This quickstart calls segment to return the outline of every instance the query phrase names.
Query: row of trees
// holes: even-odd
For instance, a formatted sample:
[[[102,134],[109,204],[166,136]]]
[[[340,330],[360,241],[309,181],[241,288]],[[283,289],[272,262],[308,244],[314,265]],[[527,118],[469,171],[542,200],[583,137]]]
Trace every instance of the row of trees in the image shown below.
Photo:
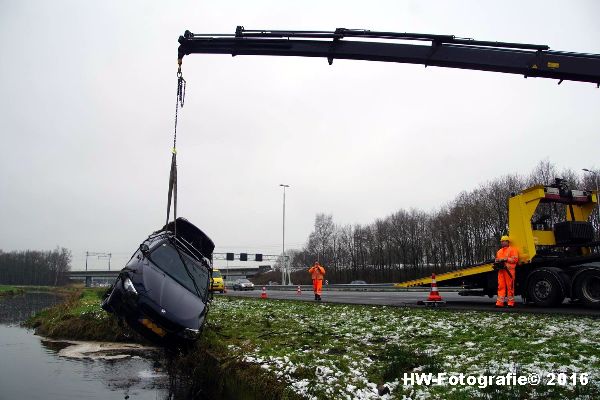
[[[442,271],[486,261],[494,257],[500,236],[507,232],[508,211],[507,200],[511,194],[537,184],[553,184],[555,176],[565,178],[573,188],[595,188],[594,176],[588,175],[582,178],[572,170],[566,170],[559,173],[550,162],[541,162],[529,176],[508,175],[484,184],[472,191],[459,194],[456,199],[434,212],[426,212],[418,210],[400,210],[389,216],[367,225],[338,225],[334,223],[332,215],[318,214],[315,219],[314,231],[310,234],[306,246],[299,251],[291,252],[291,269],[305,269],[317,259],[328,268],[328,280],[333,283],[343,283],[356,279],[363,279],[370,283],[403,281],[429,274],[433,271]],[[600,226],[600,220],[596,209],[591,218],[598,233]],[[555,221],[564,217],[551,209],[547,211]]]
[[[0,249],[0,284],[17,285],[58,285],[66,283],[68,280],[66,273],[70,270],[72,257],[71,251],[67,249],[58,247],[54,250],[50,251],[20,251],[4,252]]]

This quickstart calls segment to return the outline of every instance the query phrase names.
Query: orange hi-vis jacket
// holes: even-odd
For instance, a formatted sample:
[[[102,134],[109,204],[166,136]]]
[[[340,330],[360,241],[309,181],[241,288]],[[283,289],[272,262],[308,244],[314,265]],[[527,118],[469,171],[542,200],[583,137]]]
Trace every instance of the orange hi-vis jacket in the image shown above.
[[[320,265],[314,265],[307,271],[310,273],[313,280],[323,280],[323,278],[325,274],[325,269]]]
[[[514,269],[518,263],[519,257],[517,249],[511,246],[507,246],[499,249],[496,255],[496,259],[502,259],[506,258],[507,260],[505,264],[509,268]]]

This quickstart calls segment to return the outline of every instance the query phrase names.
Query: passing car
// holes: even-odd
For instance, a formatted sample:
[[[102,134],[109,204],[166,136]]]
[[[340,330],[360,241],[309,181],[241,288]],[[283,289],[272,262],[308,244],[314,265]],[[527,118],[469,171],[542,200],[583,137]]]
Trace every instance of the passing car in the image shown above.
[[[140,245],[107,292],[101,304],[102,308],[127,323],[132,329],[156,344],[168,347],[179,347],[190,344],[198,338],[203,327],[208,309],[210,279],[212,271],[212,253],[214,249],[214,243],[205,233],[184,218],[177,218],[176,222],[172,222],[152,234]]]
[[[217,292],[224,293],[225,287],[223,277],[219,270],[213,268],[212,273],[210,289],[213,292]]]
[[[247,279],[239,279],[237,280],[236,280],[233,286],[233,289],[242,291],[249,290],[254,290],[254,284]]]
[[[350,285],[366,285],[367,283],[366,281],[362,280],[355,280],[350,282]]]

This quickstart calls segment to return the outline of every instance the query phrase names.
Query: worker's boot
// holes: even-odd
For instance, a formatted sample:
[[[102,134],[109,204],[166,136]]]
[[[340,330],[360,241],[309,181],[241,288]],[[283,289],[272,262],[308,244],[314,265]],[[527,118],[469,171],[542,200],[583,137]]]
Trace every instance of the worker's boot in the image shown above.
[[[318,294],[315,293],[314,296],[315,296],[315,300],[318,300]]]
[[[515,306],[514,296],[509,296],[508,299],[508,307],[510,308],[514,308]]]
[[[505,303],[505,298],[501,297],[498,297],[495,306],[496,308],[500,308],[504,307]]]
[[[321,301],[321,297],[318,293],[316,296],[317,296],[317,301]]]

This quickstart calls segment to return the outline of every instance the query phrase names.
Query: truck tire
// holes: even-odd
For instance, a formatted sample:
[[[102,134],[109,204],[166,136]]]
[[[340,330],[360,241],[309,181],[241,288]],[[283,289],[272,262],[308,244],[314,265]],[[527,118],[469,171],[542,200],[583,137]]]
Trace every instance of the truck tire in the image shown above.
[[[600,308],[600,269],[594,268],[583,272],[577,277],[574,283],[573,291],[578,299],[582,301],[585,306],[596,308]]]
[[[527,290],[528,300],[532,301],[534,304],[545,307],[555,306],[562,303],[565,297],[562,286],[557,276],[551,271],[544,269],[533,271],[528,278]]]

